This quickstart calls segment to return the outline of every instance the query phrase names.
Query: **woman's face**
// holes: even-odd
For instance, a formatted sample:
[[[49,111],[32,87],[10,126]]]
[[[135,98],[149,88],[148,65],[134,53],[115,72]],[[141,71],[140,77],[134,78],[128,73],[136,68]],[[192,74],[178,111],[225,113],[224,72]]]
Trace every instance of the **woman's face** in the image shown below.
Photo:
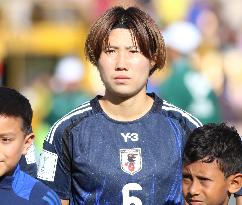
[[[109,46],[105,49],[102,50],[98,63],[98,67],[100,74],[102,80],[105,86],[106,90],[105,96],[122,97],[131,97],[140,93],[146,92],[146,85],[149,75],[149,73],[153,63],[147,58],[143,55],[134,39],[131,35],[131,30],[122,28],[118,28],[112,30],[109,36],[108,43]]]

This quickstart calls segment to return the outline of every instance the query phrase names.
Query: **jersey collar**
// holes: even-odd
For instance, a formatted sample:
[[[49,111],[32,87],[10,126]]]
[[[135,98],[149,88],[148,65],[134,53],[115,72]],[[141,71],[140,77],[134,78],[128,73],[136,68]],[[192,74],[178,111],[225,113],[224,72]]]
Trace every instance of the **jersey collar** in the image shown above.
[[[9,190],[12,189],[12,184],[14,180],[14,179],[16,176],[17,175],[20,173],[20,167],[18,164],[12,175],[6,176],[1,177],[0,180],[0,189],[5,189]]]

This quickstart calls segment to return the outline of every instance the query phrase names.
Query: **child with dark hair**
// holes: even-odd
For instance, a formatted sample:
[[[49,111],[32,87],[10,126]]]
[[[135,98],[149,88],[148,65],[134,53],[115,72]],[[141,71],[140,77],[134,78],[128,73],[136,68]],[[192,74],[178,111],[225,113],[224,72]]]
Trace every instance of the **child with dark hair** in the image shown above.
[[[21,94],[12,89],[5,87],[0,87],[0,115],[17,117],[21,117],[23,121],[23,128],[26,134],[31,134],[32,132],[32,127],[31,125],[33,114],[29,101],[22,96],[21,95]],[[35,178],[36,178],[37,171],[37,167],[34,146],[35,145],[31,144],[27,151],[27,153],[21,157],[19,162],[20,168],[23,171]]]
[[[30,104],[28,100],[16,90],[4,87],[0,87],[0,196],[1,204],[16,205],[60,205],[60,200],[56,194],[49,188],[45,185],[24,172],[20,168],[19,163],[21,156],[25,155],[30,147],[33,143],[34,137],[31,126],[33,112]]]
[[[227,205],[229,201],[230,196],[240,190],[242,185],[242,144],[241,139],[234,127],[229,127],[224,123],[219,124],[209,124],[195,129],[189,137],[185,147],[183,161],[183,178],[182,182],[183,188],[183,193],[186,204],[195,204],[218,205]]]

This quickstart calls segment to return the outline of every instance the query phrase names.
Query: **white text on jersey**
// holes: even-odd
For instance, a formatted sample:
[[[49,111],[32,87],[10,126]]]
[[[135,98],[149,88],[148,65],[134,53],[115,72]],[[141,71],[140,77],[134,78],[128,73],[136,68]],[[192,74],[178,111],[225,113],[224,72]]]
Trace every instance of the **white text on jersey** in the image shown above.
[[[131,141],[138,141],[139,139],[138,134],[136,133],[121,133],[121,135],[124,139],[125,143],[126,141],[127,143],[129,138]]]

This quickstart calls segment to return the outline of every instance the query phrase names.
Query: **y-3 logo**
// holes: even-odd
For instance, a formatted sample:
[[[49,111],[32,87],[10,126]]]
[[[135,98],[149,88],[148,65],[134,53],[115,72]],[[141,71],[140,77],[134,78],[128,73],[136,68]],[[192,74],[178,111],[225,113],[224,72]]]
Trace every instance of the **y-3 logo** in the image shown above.
[[[130,139],[132,141],[138,141],[139,139],[138,134],[136,133],[121,133],[121,135],[124,139],[125,142],[129,141],[127,140]]]

